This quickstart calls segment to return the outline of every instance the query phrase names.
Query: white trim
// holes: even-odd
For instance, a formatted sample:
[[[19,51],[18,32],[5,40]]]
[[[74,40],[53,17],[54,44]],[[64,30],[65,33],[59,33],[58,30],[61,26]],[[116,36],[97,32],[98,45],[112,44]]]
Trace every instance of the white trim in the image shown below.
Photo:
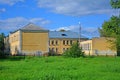
[[[22,50],[22,33],[19,29],[19,51],[21,54]]]

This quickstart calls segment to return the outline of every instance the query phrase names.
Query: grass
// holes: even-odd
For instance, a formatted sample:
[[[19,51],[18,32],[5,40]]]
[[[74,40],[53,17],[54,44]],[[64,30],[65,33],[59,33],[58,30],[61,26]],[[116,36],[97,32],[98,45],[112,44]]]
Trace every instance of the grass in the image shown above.
[[[85,58],[73,58],[55,57],[28,57],[24,58],[18,57],[11,57],[13,58],[5,59],[0,59],[0,80],[120,80],[120,57],[103,57]]]

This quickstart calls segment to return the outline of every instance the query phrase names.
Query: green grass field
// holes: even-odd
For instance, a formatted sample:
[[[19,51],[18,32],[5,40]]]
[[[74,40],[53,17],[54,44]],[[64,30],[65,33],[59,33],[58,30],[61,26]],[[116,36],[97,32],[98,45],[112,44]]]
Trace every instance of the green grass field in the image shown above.
[[[16,58],[2,59],[0,61],[0,80],[120,80],[120,57],[103,57],[85,58],[73,58],[55,57],[27,57],[24,59],[25,58],[21,59]]]

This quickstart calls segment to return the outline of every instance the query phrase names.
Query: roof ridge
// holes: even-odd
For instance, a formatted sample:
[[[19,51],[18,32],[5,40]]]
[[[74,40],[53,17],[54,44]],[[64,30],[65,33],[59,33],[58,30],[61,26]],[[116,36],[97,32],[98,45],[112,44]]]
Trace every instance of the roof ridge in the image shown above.
[[[79,33],[78,32],[68,31],[63,32],[55,31],[49,31],[49,37],[52,38],[79,38]],[[81,34],[81,38],[88,38],[86,37],[82,35]],[[64,37],[64,35],[65,35],[65,36]]]
[[[21,28],[21,30],[45,30],[45,29],[36,25],[32,23],[30,23]]]

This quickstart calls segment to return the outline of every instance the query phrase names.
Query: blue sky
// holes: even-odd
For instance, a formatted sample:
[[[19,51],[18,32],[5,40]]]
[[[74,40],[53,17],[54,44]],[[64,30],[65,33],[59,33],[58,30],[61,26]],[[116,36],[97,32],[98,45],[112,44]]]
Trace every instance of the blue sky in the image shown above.
[[[0,33],[3,32],[6,34],[7,34],[11,31],[13,31],[22,27],[26,25],[31,22],[46,29],[53,30],[58,30],[63,29],[70,30],[76,32],[78,32],[79,26],[79,21],[81,24],[82,34],[87,37],[95,37],[99,36],[98,30],[98,27],[101,27],[103,22],[110,19],[109,18],[113,15],[116,15],[117,13],[118,12],[111,8],[110,4],[110,0],[0,0]]]

